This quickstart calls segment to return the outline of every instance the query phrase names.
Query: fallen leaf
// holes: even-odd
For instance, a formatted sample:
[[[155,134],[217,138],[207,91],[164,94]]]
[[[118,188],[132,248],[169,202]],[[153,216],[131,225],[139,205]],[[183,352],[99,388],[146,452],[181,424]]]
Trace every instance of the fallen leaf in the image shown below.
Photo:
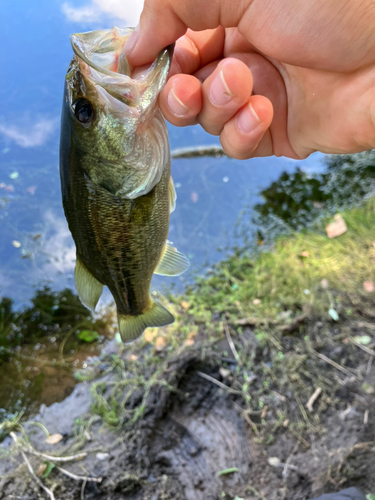
[[[364,335],[362,336],[356,336],[354,337],[354,341],[362,345],[368,345],[372,342],[372,338],[368,335]]]
[[[191,346],[194,345],[195,342],[194,339],[189,338],[185,341],[185,345],[187,346]]]
[[[334,217],[334,222],[326,226],[326,232],[328,237],[330,238],[334,238],[346,232],[347,228],[346,224],[344,220],[340,214],[336,214]]]
[[[307,251],[303,251],[301,254],[302,257],[309,257],[310,253]]]
[[[43,479],[48,477],[52,471],[55,467],[55,464],[50,462],[47,462],[46,464],[46,468],[42,476]]]
[[[371,281],[366,281],[363,283],[363,287],[365,291],[371,293],[369,292],[374,292],[375,288],[373,282]]]
[[[164,348],[166,344],[166,342],[164,338],[160,336],[158,337],[157,338],[155,344],[155,349],[158,351],[162,351]]]
[[[145,331],[144,337],[147,342],[152,342],[156,334],[156,331],[149,329]]]
[[[63,438],[64,437],[60,434],[52,434],[47,437],[45,441],[48,445],[49,444],[53,445],[59,443]]]
[[[188,339],[190,339],[194,338],[196,333],[193,331],[191,331],[188,335]]]
[[[321,286],[323,289],[327,289],[329,285],[328,280],[324,278],[324,279],[321,280]]]
[[[338,321],[339,320],[339,316],[335,309],[331,308],[332,309],[329,309],[328,313],[330,316],[334,321]]]
[[[182,300],[181,305],[184,309],[188,309],[189,307],[189,303],[185,301],[183,301]]]
[[[47,468],[47,464],[45,463],[44,463],[40,465],[37,470],[37,473],[36,473],[38,477],[42,477]]]

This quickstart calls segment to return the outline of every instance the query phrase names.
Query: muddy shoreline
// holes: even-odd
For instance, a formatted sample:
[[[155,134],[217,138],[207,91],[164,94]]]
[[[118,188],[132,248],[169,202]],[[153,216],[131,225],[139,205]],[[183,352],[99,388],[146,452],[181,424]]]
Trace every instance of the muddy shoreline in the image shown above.
[[[233,499],[301,500],[354,485],[366,492],[375,490],[375,463],[373,459],[375,444],[375,367],[370,363],[371,355],[352,343],[341,342],[351,334],[375,332],[375,318],[354,318],[340,326],[311,317],[292,334],[280,335],[280,327],[273,330],[273,342],[260,342],[250,327],[245,328],[241,336],[235,335],[233,324],[231,338],[236,352],[241,352],[241,359],[255,359],[254,370],[246,380],[254,389],[248,393],[262,395],[260,409],[250,411],[245,405],[238,382],[238,366],[226,338],[210,345],[199,342],[193,347],[187,347],[169,359],[167,355],[159,353],[163,367],[145,399],[141,387],[135,390],[129,400],[128,409],[135,410],[144,401],[145,406],[139,419],[131,425],[123,421],[120,427],[107,426],[99,415],[92,412],[92,387],[99,382],[105,387],[103,395],[119,380],[116,370],[94,381],[79,384],[65,401],[46,408],[33,420],[42,422],[51,434],[60,433],[64,440],[57,445],[45,445],[45,432],[34,424],[25,424],[16,446],[10,436],[2,443],[2,453],[12,450],[11,454],[1,460],[0,499],[9,499],[13,495],[31,500],[47,497],[28,473],[20,449],[24,450],[36,472],[46,460],[33,454],[32,449],[50,455],[67,455],[88,453],[83,459],[61,464],[63,468],[78,476],[102,478],[100,483],[87,481],[82,495],[83,482],[66,477],[55,467],[43,482],[54,494],[56,499],[124,499],[216,500],[220,498]],[[313,342],[320,338],[320,352],[337,367],[313,355],[299,354],[301,333]],[[311,412],[306,409],[306,403],[316,386],[324,387]],[[101,363],[110,363],[118,347],[113,343],[102,357]],[[120,357],[130,369],[135,350],[123,352]],[[306,373],[306,368],[312,363],[317,366],[320,381],[314,380],[314,369]],[[329,334],[329,345],[322,345],[322,338]],[[275,342],[280,342],[281,350],[271,348]],[[282,373],[288,373],[289,381],[283,380]],[[301,381],[308,384],[303,393]],[[280,365],[280,351],[285,354]]]
[[[179,296],[157,297],[176,316],[175,324],[159,329],[149,329],[140,340],[128,346],[111,341],[100,354],[74,375],[82,381],[63,402],[44,407],[36,417],[26,422],[13,419],[1,424],[1,433],[7,436],[0,446],[0,499],[109,500],[305,500],[355,485],[366,495],[375,493],[375,203],[372,198],[362,207],[342,212],[348,232],[331,241],[322,231],[279,239],[271,249],[255,256],[236,251]],[[57,437],[56,444],[47,443],[51,436]]]

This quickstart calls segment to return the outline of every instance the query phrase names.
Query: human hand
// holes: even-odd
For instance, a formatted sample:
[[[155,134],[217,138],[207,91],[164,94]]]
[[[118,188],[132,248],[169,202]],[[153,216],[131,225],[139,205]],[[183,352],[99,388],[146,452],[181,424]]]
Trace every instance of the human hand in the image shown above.
[[[125,48],[130,63],[136,67],[152,60],[162,48],[177,40],[172,75],[160,96],[160,106],[164,115],[174,125],[183,126],[199,123],[211,134],[218,135],[225,151],[234,158],[245,158],[271,155],[304,158],[315,151],[330,153],[352,153],[375,147],[375,6],[371,0],[314,0],[220,0],[213,2],[198,0],[146,0],[139,27]]]

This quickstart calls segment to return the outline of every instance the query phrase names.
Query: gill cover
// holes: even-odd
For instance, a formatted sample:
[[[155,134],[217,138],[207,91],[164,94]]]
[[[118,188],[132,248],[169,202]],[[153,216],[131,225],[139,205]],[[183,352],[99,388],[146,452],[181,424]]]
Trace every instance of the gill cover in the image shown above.
[[[157,97],[167,79],[173,54],[173,46],[164,49],[150,66],[135,78],[132,77],[132,71],[123,52],[124,46],[133,29],[129,28],[123,29],[114,27],[109,30],[98,30],[85,33],[78,33],[71,36],[71,42],[75,56],[66,78],[70,106],[73,112],[77,97],[85,97],[94,102],[97,112],[97,124],[92,124],[107,131],[111,128],[112,137],[116,137],[122,148],[112,174],[109,166],[104,173],[103,169],[93,167],[88,172],[92,181],[97,184],[114,186],[113,193],[128,199],[133,199],[146,194],[159,182],[165,165],[170,159],[167,128],[163,117],[157,106]],[[119,172],[124,172],[120,179]]]

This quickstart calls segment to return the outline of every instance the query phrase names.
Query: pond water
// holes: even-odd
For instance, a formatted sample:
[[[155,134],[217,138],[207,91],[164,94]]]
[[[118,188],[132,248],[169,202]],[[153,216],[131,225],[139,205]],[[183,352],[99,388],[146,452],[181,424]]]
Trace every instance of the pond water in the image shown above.
[[[66,223],[61,203],[58,157],[60,116],[64,75],[72,55],[69,37],[71,33],[106,27],[135,25],[143,2],[135,0],[95,0],[70,3],[63,0],[40,0],[37,4],[22,0],[2,0],[0,7],[0,27],[2,35],[2,45],[0,51],[1,82],[0,93],[0,300],[11,299],[16,310],[21,310],[35,295],[36,291],[48,286],[51,293],[74,288],[73,275],[75,260],[75,248]],[[241,212],[246,207],[247,224],[251,227],[252,207],[262,202],[261,192],[271,186],[283,173],[292,174],[298,168],[309,175],[323,172],[326,168],[321,155],[314,155],[307,160],[298,162],[286,159],[266,158],[238,161],[223,157],[207,157],[173,160],[172,171],[178,195],[177,207],[171,218],[170,238],[179,250],[187,254],[192,264],[189,273],[181,279],[190,279],[220,257],[218,248],[230,246],[234,237],[234,228]],[[217,139],[210,136],[197,126],[180,129],[169,126],[171,149],[205,145],[218,144]],[[11,377],[6,359],[2,365],[0,359],[1,406],[15,407],[14,401],[24,393],[21,389],[8,405],[4,394],[6,388],[24,368],[17,365]],[[48,390],[47,396],[37,399],[49,404],[54,400],[63,398],[65,392]],[[17,345],[14,333],[5,332],[4,322],[0,322],[0,338],[13,339],[12,346]],[[172,280],[158,278],[152,285],[158,288]],[[58,376],[47,371],[43,378],[60,382]],[[66,324],[62,333],[63,339],[72,324]],[[45,342],[43,349],[48,353],[52,344]],[[25,390],[28,379],[23,376],[22,383]],[[90,348],[78,357],[91,354]]]

